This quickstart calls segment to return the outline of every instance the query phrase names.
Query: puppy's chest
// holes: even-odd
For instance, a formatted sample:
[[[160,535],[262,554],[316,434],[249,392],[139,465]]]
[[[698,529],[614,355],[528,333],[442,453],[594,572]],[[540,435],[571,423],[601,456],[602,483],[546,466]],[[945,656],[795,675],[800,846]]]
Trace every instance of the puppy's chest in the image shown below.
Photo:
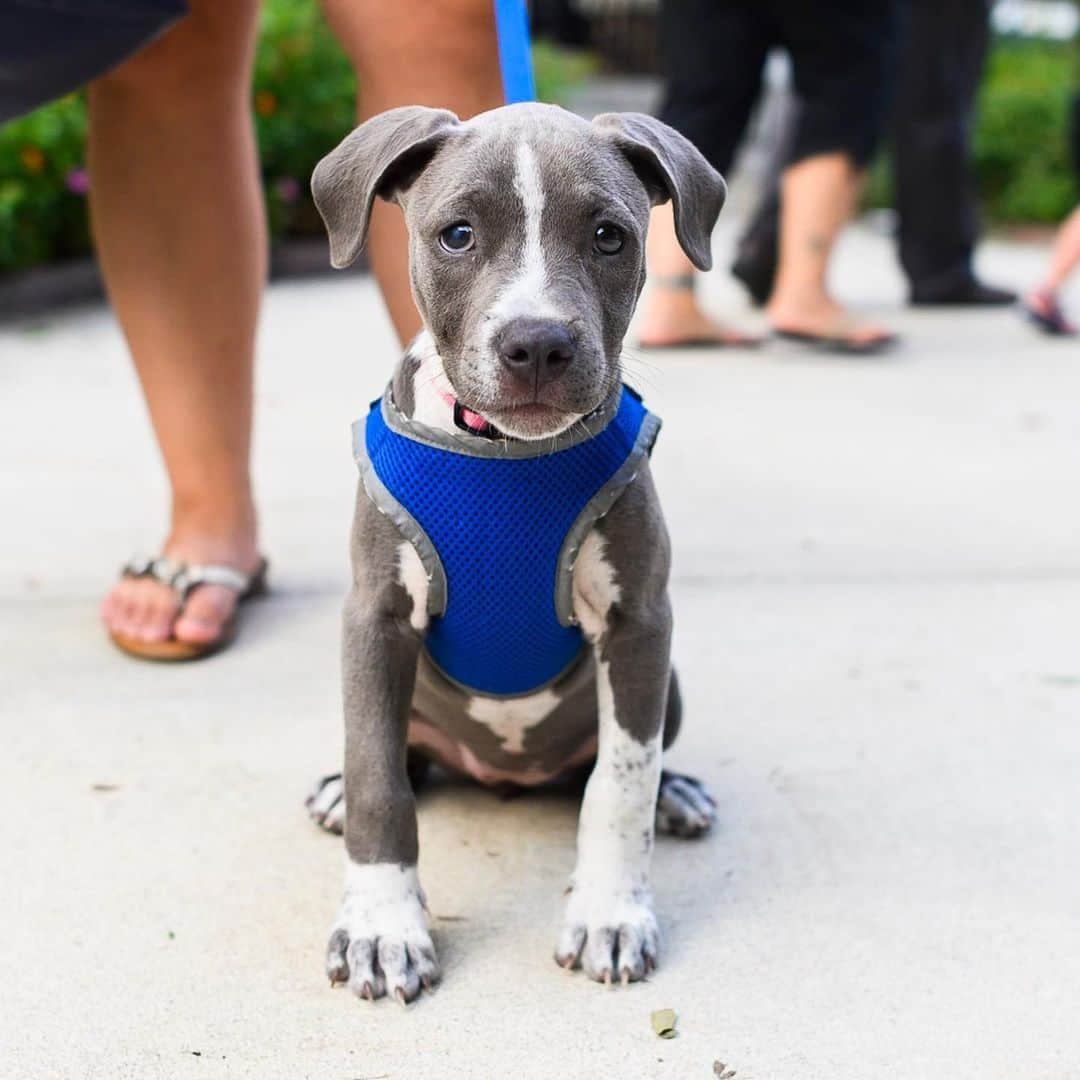
[[[471,693],[447,680],[424,653],[419,664],[409,731],[409,744],[422,749],[444,765],[489,785],[507,782],[523,785],[542,784],[594,756],[596,735],[595,674],[592,658],[588,653],[556,683],[530,694],[509,698],[498,698]]]

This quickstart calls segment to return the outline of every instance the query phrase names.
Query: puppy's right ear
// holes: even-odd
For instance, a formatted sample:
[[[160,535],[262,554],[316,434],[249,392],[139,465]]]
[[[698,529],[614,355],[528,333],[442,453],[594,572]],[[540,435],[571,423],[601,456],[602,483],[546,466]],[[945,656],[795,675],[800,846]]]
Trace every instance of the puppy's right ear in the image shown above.
[[[386,111],[361,124],[315,167],[311,183],[313,198],[329,234],[332,266],[341,269],[354,262],[365,243],[372,209],[376,195],[389,200],[408,188],[461,121],[451,111],[417,106],[407,106]]]

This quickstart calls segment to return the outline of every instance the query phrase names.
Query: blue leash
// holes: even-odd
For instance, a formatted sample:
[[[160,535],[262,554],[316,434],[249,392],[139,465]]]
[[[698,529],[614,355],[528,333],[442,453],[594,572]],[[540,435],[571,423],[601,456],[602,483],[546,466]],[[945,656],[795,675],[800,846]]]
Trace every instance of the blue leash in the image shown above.
[[[533,101],[536,96],[531,54],[527,4],[525,0],[494,0],[494,5],[500,64],[506,104]]]

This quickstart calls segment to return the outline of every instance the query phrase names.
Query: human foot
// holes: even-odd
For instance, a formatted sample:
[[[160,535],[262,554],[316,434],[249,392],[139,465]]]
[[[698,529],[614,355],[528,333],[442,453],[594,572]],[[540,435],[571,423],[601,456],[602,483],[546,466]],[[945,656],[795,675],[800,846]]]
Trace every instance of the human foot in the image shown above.
[[[233,616],[242,590],[223,584],[208,583],[200,585],[183,598],[180,592],[157,578],[170,576],[160,572],[158,577],[125,575],[111,588],[102,605],[101,614],[111,634],[133,642],[154,645],[174,640],[196,647],[204,647],[217,642]],[[245,577],[255,574],[263,561],[255,547],[254,528],[233,531],[219,538],[207,533],[174,533],[165,546],[163,555],[170,562],[189,566],[214,565],[230,567]]]
[[[1022,302],[1023,311],[1032,322],[1042,331],[1053,336],[1072,336],[1078,333],[1077,327],[1071,323],[1060,306],[1056,294],[1048,290],[1041,289],[1025,296]]]
[[[895,344],[897,336],[885,328],[857,321],[839,305],[826,296],[802,302],[779,302],[775,300],[768,307],[768,315],[771,326],[778,335],[818,345],[831,350],[852,353],[867,353],[878,352]]]
[[[726,326],[708,316],[698,305],[693,290],[693,276],[687,275],[668,280],[660,277],[653,284],[653,291],[646,300],[638,335],[639,345],[644,348],[674,348],[692,346],[733,346],[752,347],[760,344],[761,339]]]

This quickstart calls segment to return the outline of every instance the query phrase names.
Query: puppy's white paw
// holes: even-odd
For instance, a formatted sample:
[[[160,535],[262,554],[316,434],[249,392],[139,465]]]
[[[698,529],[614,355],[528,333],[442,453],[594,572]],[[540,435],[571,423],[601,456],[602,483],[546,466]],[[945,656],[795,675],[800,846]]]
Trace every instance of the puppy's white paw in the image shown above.
[[[391,995],[404,1005],[415,999],[423,989],[430,989],[439,979],[440,971],[424,914],[424,899],[415,868],[388,863],[367,865],[348,863],[345,896],[331,932],[325,969],[332,984],[346,983],[358,997],[369,1000]]]
[[[556,963],[569,970],[580,966],[591,979],[609,984],[619,981],[624,984],[642,979],[657,966],[659,951],[659,932],[650,897],[644,891],[585,884],[575,885],[569,899],[555,954]]]
[[[657,801],[655,825],[657,832],[688,838],[696,838],[708,831],[716,821],[717,804],[702,783],[695,778],[665,770],[662,774]]]
[[[326,831],[339,835],[343,832],[345,820],[345,805],[343,777],[341,773],[324,776],[317,782],[305,801],[308,814],[312,821]]]

